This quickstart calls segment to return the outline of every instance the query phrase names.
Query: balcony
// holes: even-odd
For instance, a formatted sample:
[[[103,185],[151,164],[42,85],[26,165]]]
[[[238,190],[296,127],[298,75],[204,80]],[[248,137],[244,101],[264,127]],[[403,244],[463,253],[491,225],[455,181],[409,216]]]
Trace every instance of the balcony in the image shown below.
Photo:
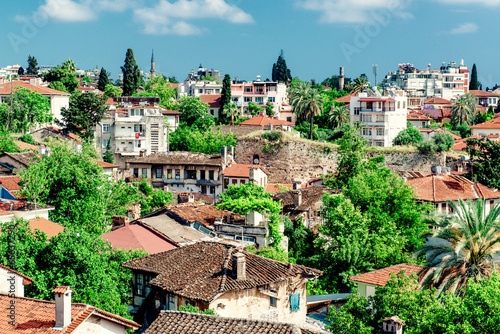
[[[379,112],[386,112],[395,111],[395,108],[393,107],[384,107],[382,108],[360,108],[360,112],[376,113]]]
[[[218,180],[214,180],[198,179],[200,180],[196,180],[196,185],[214,186],[216,186],[220,185],[220,184]]]
[[[166,184],[184,184],[184,178],[170,178],[164,177],[163,181],[165,185]]]

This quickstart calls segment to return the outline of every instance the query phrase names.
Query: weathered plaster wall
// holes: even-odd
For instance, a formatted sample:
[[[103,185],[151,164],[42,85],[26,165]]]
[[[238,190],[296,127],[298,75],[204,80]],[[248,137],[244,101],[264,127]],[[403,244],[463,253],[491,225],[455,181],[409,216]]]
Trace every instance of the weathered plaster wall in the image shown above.
[[[252,163],[255,155],[259,156],[260,164],[270,172],[269,183],[278,183],[289,184],[297,180],[303,183],[320,176],[325,172],[334,172],[337,167],[337,160],[336,151],[329,145],[317,143],[313,144],[302,141],[287,140],[276,143],[268,142],[260,138],[246,138],[237,140],[235,159],[237,163],[244,164]],[[418,153],[404,152],[370,151],[367,156],[371,157],[384,154],[386,160],[385,165],[394,172],[416,170],[425,174],[429,174],[432,166],[447,166],[456,171],[457,159],[441,154],[431,156]]]

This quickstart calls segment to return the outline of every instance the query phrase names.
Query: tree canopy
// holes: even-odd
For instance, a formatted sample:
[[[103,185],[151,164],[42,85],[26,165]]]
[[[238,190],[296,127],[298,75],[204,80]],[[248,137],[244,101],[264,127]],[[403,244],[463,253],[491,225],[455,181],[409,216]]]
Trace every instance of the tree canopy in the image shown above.
[[[225,74],[223,81],[221,96],[219,114],[219,116],[221,123],[225,124],[225,123],[229,122],[230,118],[227,118],[227,116],[224,112],[224,110],[227,106],[231,104],[231,81],[230,76],[229,74]]]
[[[133,96],[140,84],[140,79],[141,75],[139,67],[136,63],[134,55],[133,50],[129,48],[126,53],[124,64],[121,68],[123,75],[123,96]]]
[[[395,145],[415,145],[423,141],[423,137],[419,130],[415,128],[411,127],[410,127],[406,129],[405,129],[398,133],[398,135],[394,138],[393,143]]]
[[[477,69],[476,65],[474,62],[471,72],[469,87],[469,90],[477,90],[479,89],[479,85]]]
[[[322,98],[317,89],[313,88],[310,83],[302,82],[290,86],[289,91],[289,98],[290,104],[294,109],[294,111],[299,119],[303,119],[310,118],[310,139],[313,140],[313,120],[314,116],[320,115],[323,107]]]
[[[53,89],[62,91],[70,93],[73,93],[79,85],[79,83],[76,77],[76,64],[71,60],[67,60],[57,67],[52,69],[48,72],[44,74],[43,79],[44,81],[49,82],[49,87]]]
[[[286,83],[292,80],[290,69],[287,68],[286,62],[284,58],[284,54],[282,49],[276,63],[273,64],[272,71],[272,81],[275,81],[282,82]]]
[[[39,68],[38,65],[37,59],[33,56],[29,55],[28,58],[28,66],[26,72],[27,75],[38,75]]]
[[[106,87],[109,83],[110,85],[109,73],[102,67],[100,71],[99,78],[97,85],[97,87],[100,91],[105,92]]]

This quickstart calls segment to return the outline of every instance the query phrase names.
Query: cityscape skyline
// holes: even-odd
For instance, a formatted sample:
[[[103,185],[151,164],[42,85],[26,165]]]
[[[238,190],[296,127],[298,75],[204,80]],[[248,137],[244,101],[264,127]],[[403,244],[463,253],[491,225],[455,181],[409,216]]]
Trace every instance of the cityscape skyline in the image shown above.
[[[500,0],[430,0],[418,2],[409,0],[379,1],[358,0],[352,3],[346,0],[302,0],[282,2],[227,0],[144,0],[140,1],[118,0],[46,0],[36,3],[1,3],[2,12],[7,13],[2,23],[4,52],[0,54],[0,66],[19,64],[25,68],[28,55],[35,55],[40,65],[57,65],[69,58],[73,59],[81,69],[106,68],[116,80],[124,61],[127,48],[133,48],[137,63],[143,71],[149,72],[151,49],[154,49],[157,73],[175,77],[181,82],[189,72],[199,66],[216,69],[241,79],[254,80],[259,74],[263,80],[271,77],[271,69],[282,48],[293,77],[320,82],[337,73],[340,66],[344,66],[346,77],[354,78],[364,73],[373,81],[372,64],[378,64],[378,82],[390,71],[396,71],[399,63],[413,63],[417,69],[425,69],[430,63],[432,68],[438,68],[444,63],[464,61],[470,70],[475,62],[483,89],[500,83],[500,66],[494,57],[495,44],[488,40],[488,31],[494,31],[496,18],[500,10]]]

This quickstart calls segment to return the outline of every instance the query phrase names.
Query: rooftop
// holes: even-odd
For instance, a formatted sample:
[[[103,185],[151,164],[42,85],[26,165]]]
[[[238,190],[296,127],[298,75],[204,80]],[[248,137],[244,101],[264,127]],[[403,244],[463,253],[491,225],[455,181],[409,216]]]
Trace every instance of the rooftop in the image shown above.
[[[7,156],[12,159],[27,167],[30,165],[28,164],[35,162],[39,157],[39,155],[31,151],[25,151],[27,152],[13,153],[8,153],[6,152],[1,155],[0,154],[0,158],[3,156]]]
[[[407,179],[407,183],[415,189],[416,196],[419,200],[433,202],[444,202],[450,200],[462,200],[483,198],[484,199],[489,199],[500,198],[500,192],[496,189],[489,188],[477,182],[473,182],[463,176],[455,175],[436,175],[432,174],[426,176],[416,177]]]
[[[220,108],[221,96],[220,94],[211,94],[209,95],[200,95],[199,97],[201,101],[206,103],[211,107],[215,107]]]
[[[305,211],[315,203],[320,200],[321,200],[325,193],[334,194],[339,194],[342,190],[338,189],[334,189],[321,185],[316,186],[312,186],[307,188],[302,188],[297,190],[293,190],[280,192],[273,194],[273,199],[276,201],[281,200],[281,204],[283,207],[292,206],[296,206],[298,193],[299,191],[302,195],[302,201],[301,205],[293,208],[294,211]]]
[[[31,230],[39,229],[41,231],[45,233],[46,233],[48,238],[55,236],[64,231],[64,227],[45,218],[41,217],[37,218],[35,218],[29,219],[29,223]]]
[[[284,125],[293,126],[293,124],[289,122],[282,120],[275,119],[264,115],[258,115],[238,124],[241,126],[247,126],[251,125],[256,126],[254,125],[263,126],[267,126],[270,124],[277,125],[275,126]]]
[[[12,273],[22,277],[23,279],[23,285],[28,285],[32,283],[33,283],[33,279],[19,272],[8,267],[4,265],[0,264],[0,268],[2,268]]]
[[[70,94],[65,92],[55,90],[44,86],[36,85],[32,85],[27,82],[18,80],[16,81],[9,82],[0,85],[0,95],[9,95],[11,92],[11,86],[13,91],[14,91],[19,87],[23,88],[28,89],[33,92],[33,91],[43,95],[63,95],[70,96]]]
[[[123,266],[131,269],[158,274],[149,284],[164,290],[186,298],[207,302],[211,302],[222,293],[249,289],[279,281],[289,278],[299,276],[310,279],[320,276],[322,272],[318,270],[294,264],[290,264],[258,256],[238,249],[231,245],[217,242],[203,241],[161,253],[155,254],[125,262]],[[246,280],[236,279],[232,269],[232,254],[240,251],[246,258]]]
[[[232,334],[236,333],[255,334],[304,334],[327,333],[323,331],[301,328],[297,325],[291,324],[265,321],[222,317],[211,315],[174,311],[162,311],[156,319],[145,332],[145,334]]]
[[[429,98],[423,101],[423,104],[444,104],[446,105],[451,104],[451,101],[447,100],[447,99],[432,97],[433,98]]]
[[[117,168],[120,166],[112,164],[107,162],[94,159],[92,159],[102,167],[105,168]]]
[[[186,226],[180,224],[165,214],[162,215],[152,216],[151,217],[141,218],[138,220],[145,225],[149,226],[162,233],[177,243],[182,243],[189,242],[201,239],[207,236],[203,233],[193,228]]]
[[[231,164],[230,166],[225,169],[223,173],[225,177],[232,177],[249,178],[249,174],[250,168],[254,167],[258,168],[264,172],[265,174],[269,175],[269,172],[265,170],[262,166],[258,165],[248,164]]]
[[[422,114],[415,111],[409,111],[407,118],[408,121],[429,121],[430,119],[430,118]]]
[[[373,271],[357,275],[349,278],[350,281],[363,283],[380,286],[385,286],[391,278],[391,273],[396,274],[402,270],[406,270],[406,275],[409,276],[413,273],[418,274],[424,267],[419,265],[409,264],[403,263]]]
[[[222,162],[220,154],[211,155],[195,152],[175,151],[170,152],[160,152],[149,155],[144,157],[140,157],[132,160],[129,162],[132,164],[136,163],[153,164],[180,165],[192,165],[215,166],[221,166]]]
[[[19,184],[20,180],[20,176],[18,175],[11,175],[7,176],[0,176],[0,183],[3,187],[9,191],[17,191],[22,189],[22,188]]]
[[[474,125],[469,127],[471,129],[500,129],[500,118],[494,118],[490,120],[479,124]]]
[[[496,94],[492,92],[477,90],[469,90],[470,93],[474,96],[482,98],[493,97],[500,97],[500,95]]]

